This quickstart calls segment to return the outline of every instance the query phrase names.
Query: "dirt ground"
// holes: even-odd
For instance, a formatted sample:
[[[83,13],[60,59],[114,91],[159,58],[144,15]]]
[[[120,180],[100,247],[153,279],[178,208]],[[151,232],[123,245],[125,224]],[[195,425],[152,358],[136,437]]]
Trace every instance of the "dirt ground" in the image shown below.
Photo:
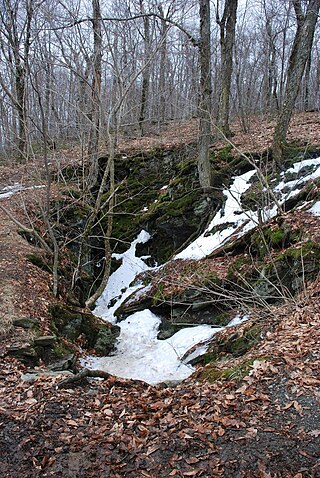
[[[320,277],[293,302],[273,308],[266,317],[253,314],[253,320],[263,324],[260,342],[240,358],[226,357],[218,366],[223,370],[233,368],[234,374],[227,379],[220,378],[211,383],[203,380],[202,369],[185,382],[175,387],[150,386],[144,383],[111,377],[106,380],[91,380],[59,387],[63,375],[55,377],[42,376],[33,382],[25,381],[26,366],[6,354],[8,347],[30,342],[32,332],[12,325],[15,318],[34,317],[39,319],[42,334],[49,333],[48,306],[52,300],[50,274],[42,271],[27,260],[27,255],[37,250],[17,233],[19,228],[1,208],[0,213],[0,477],[20,478],[25,477],[110,477],[114,478],[167,477],[315,478],[320,477]],[[257,121],[250,134],[241,134],[239,125],[235,123],[233,142],[242,151],[260,151],[271,144],[272,124]],[[319,113],[308,113],[294,118],[290,134],[297,140],[320,145]],[[139,140],[140,147],[177,143],[178,136],[185,142],[192,142],[196,137],[196,124],[191,122],[172,133],[172,124],[162,138],[155,137]],[[0,185],[4,186],[20,180],[34,185],[36,164],[13,167],[5,163],[0,169]],[[39,192],[26,191],[0,203],[25,225],[29,225],[24,205],[39,201]],[[77,160],[77,152],[67,152],[59,161]],[[125,150],[136,147],[136,138],[120,145]],[[242,374],[243,364],[250,364],[248,373]],[[44,177],[38,174],[39,185]]]

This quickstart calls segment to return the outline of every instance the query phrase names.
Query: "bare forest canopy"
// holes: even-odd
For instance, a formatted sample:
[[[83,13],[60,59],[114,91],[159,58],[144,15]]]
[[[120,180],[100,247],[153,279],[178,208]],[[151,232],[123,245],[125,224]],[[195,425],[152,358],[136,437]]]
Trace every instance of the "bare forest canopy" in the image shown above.
[[[291,91],[296,92],[290,100],[296,111],[320,110],[320,31],[316,21],[319,10],[319,0],[273,0],[233,1],[155,0],[94,0],[90,1],[28,0],[1,0],[0,12],[0,150],[18,152],[24,159],[41,144],[51,148],[70,141],[80,143],[94,162],[98,147],[107,143],[115,130],[129,136],[144,136],[151,130],[161,133],[161,125],[168,121],[200,117],[204,123],[209,121],[226,135],[230,135],[229,120],[239,116],[244,132],[250,128],[250,115],[276,115],[288,106],[286,90],[292,74],[297,74],[295,61],[300,61],[300,71]],[[300,42],[307,38],[309,32],[309,43],[301,44],[305,58],[301,58]],[[282,133],[288,119],[284,118],[279,133]],[[308,8],[313,16],[313,21],[308,22]]]

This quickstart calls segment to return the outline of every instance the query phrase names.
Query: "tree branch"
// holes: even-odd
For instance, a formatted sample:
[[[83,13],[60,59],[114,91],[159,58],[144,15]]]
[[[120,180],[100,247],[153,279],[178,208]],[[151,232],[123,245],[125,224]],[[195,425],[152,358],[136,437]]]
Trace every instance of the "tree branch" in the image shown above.
[[[52,254],[52,251],[48,244],[45,241],[40,235],[34,228],[29,228],[24,225],[12,215],[12,214],[8,209],[1,205],[0,206],[0,210],[2,210],[15,224],[25,232],[30,234],[34,236],[40,243],[48,253]]]
[[[144,14],[139,14],[124,18],[112,17],[104,17],[100,20],[104,21],[117,22],[125,22],[143,18],[156,18],[160,20],[164,21],[177,28],[187,36],[190,41],[195,47],[199,47],[200,43],[200,40],[196,38],[187,30],[183,26],[177,22],[168,18],[164,17],[157,13],[142,13]],[[68,24],[57,27],[48,28],[45,30],[56,31],[74,27],[83,23],[90,22],[94,22],[94,18],[88,17],[87,18],[79,19],[72,22]]]

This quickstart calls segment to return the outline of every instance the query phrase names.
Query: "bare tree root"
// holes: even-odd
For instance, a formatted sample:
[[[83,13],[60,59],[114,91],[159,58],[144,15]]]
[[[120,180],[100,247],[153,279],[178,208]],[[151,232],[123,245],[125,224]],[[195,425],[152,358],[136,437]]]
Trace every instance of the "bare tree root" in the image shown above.
[[[58,383],[57,386],[59,388],[64,388],[69,385],[74,383],[79,382],[86,378],[101,378],[106,380],[108,379],[112,379],[112,385],[118,384],[124,387],[130,387],[133,385],[138,385],[151,386],[146,383],[142,381],[138,380],[128,379],[121,379],[109,373],[102,370],[89,370],[88,368],[84,368],[78,373],[72,376],[69,376]]]

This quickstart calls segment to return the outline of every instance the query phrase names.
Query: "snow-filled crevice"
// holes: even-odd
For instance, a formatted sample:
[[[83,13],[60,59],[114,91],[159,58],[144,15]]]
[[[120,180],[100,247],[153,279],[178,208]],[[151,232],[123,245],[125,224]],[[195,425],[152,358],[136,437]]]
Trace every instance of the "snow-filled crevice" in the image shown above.
[[[121,330],[114,355],[106,357],[87,356],[82,362],[85,366],[94,369],[101,369],[120,377],[137,379],[152,384],[168,381],[180,381],[191,375],[194,369],[188,362],[205,353],[213,336],[224,328],[205,325],[184,328],[166,340],[157,340],[161,319],[147,309],[130,315],[126,320],[117,323]],[[138,281],[132,285],[138,274],[144,271],[151,270],[146,264],[143,259],[136,256],[136,244],[147,242],[151,237],[146,231],[142,231],[124,254],[114,254],[114,258],[123,262],[110,277],[106,289],[98,301],[93,313],[112,323],[116,323],[115,312],[130,295],[134,301],[142,294],[146,293],[150,286],[145,286]],[[227,325],[230,326],[236,325],[248,317],[237,317]]]
[[[210,341],[214,335],[224,329],[207,325],[184,328],[165,341],[157,339],[161,319],[147,309],[133,314],[118,324],[121,330],[114,356],[107,357],[86,357],[82,362],[91,369],[102,369],[117,376],[142,380],[151,384],[155,384],[166,381],[180,381],[191,375],[194,370],[189,362],[206,351]],[[176,255],[174,259],[201,259],[220,247],[235,239],[256,226],[258,222],[258,211],[243,211],[241,207],[241,197],[250,187],[255,171],[250,171],[235,178],[229,189],[222,191],[226,198],[224,205],[215,216],[205,231],[183,251]],[[124,254],[114,254],[114,258],[121,261],[119,268],[110,276],[106,289],[97,303],[94,313],[112,323],[116,322],[115,312],[129,296],[136,298],[148,291],[148,287],[134,280],[138,274],[152,268],[145,263],[144,258],[136,256],[136,246],[140,243],[145,243],[150,240],[150,236],[146,231],[142,231]],[[298,193],[306,182],[320,177],[320,158],[301,161],[281,174],[278,184],[272,185],[280,205]],[[259,220],[266,221],[277,215],[278,210],[276,205],[271,203],[259,212]],[[235,326],[249,318],[246,316],[236,316],[227,326]],[[320,203],[316,202],[309,211],[318,216],[320,215]]]

